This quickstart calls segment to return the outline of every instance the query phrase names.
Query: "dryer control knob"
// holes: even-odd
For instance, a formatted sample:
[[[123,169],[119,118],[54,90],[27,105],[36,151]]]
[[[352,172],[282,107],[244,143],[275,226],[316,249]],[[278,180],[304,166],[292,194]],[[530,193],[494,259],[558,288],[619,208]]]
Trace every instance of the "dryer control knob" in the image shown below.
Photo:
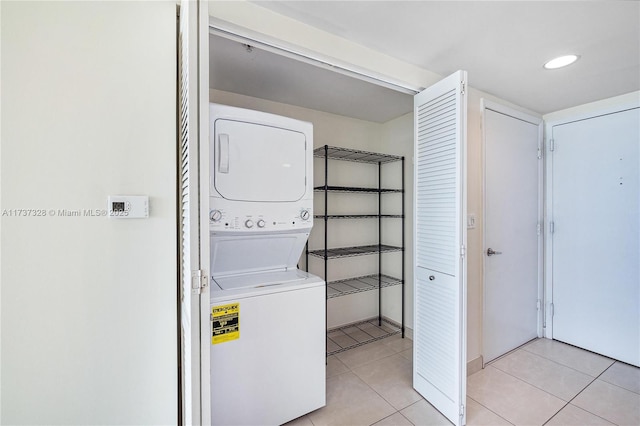
[[[254,222],[250,219],[247,219],[245,222],[245,226],[248,228],[252,228],[254,226]]]
[[[212,210],[210,213],[210,217],[211,221],[216,222],[220,221],[220,220],[222,217],[222,212],[219,210]]]
[[[257,226],[260,228],[264,228],[265,224],[265,221],[261,219],[257,221]]]
[[[308,210],[302,210],[300,214],[301,219],[306,220],[308,220],[310,218],[310,214]]]

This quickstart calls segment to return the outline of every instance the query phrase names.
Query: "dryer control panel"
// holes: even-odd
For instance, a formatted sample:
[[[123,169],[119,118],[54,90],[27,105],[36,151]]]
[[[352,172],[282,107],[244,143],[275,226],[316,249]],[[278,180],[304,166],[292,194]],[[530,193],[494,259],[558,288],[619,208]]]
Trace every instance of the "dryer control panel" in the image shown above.
[[[210,205],[214,207],[210,210],[209,215],[210,231],[259,232],[267,232],[293,230],[311,228],[313,225],[313,208],[311,203],[294,206],[278,206],[274,205],[266,207],[263,205],[253,209],[247,206],[230,208],[225,208],[224,203],[216,203],[213,199]]]

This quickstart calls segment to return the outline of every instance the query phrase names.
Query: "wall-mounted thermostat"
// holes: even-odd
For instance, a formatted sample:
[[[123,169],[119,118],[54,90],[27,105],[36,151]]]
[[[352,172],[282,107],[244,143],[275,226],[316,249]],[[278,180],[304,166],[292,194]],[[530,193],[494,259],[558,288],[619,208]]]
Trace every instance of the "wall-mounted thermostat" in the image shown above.
[[[108,217],[115,218],[129,219],[134,218],[149,218],[149,196],[132,196],[118,195],[116,196],[108,196],[108,204],[107,209],[108,213]]]

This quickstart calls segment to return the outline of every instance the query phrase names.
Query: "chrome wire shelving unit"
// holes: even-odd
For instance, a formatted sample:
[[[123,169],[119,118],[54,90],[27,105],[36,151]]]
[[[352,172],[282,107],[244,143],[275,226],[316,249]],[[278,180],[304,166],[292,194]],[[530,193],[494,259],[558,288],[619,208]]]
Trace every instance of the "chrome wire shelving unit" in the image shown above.
[[[378,314],[376,318],[328,330],[327,335],[327,355],[337,353],[399,333],[405,338],[405,213],[404,204],[405,200],[404,175],[405,159],[401,156],[390,155],[325,145],[314,150],[314,156],[324,159],[324,185],[315,187],[315,192],[324,193],[324,214],[318,214],[314,217],[324,221],[324,248],[309,250],[308,245],[306,252],[306,267],[309,271],[309,255],[324,260],[324,278],[328,276],[329,263],[333,259],[378,254],[378,273],[331,281],[327,281],[326,288],[327,300],[352,294],[378,290]],[[378,244],[347,247],[328,247],[328,233],[330,220],[346,220],[369,219],[378,219]],[[329,185],[329,160],[347,161],[377,165],[378,177],[377,187],[358,187]],[[375,194],[378,198],[378,212],[369,214],[330,214],[329,205],[329,193],[354,193]],[[402,286],[401,297],[401,324],[395,324],[382,316],[382,288],[397,286]],[[386,219],[401,219],[402,244],[398,246],[382,244],[382,221]],[[383,188],[382,183],[383,164],[401,161],[402,184],[400,188]],[[391,252],[402,252],[401,277],[395,277],[382,273],[382,255]],[[384,194],[402,193],[401,214],[382,214],[382,201]]]

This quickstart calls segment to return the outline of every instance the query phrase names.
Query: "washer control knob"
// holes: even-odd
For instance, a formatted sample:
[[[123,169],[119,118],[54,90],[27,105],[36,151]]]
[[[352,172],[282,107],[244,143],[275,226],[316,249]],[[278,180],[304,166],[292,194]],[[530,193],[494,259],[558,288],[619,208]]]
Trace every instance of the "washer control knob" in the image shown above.
[[[252,228],[254,226],[254,222],[250,219],[247,219],[245,222],[245,226],[248,228]]]
[[[257,221],[257,226],[260,228],[264,228],[265,224],[265,221],[261,219]]]
[[[212,210],[210,213],[210,220],[214,222],[219,222],[222,217],[222,212],[219,210]]]
[[[310,214],[308,210],[302,210],[300,214],[301,219],[304,220],[308,220],[310,218]]]

